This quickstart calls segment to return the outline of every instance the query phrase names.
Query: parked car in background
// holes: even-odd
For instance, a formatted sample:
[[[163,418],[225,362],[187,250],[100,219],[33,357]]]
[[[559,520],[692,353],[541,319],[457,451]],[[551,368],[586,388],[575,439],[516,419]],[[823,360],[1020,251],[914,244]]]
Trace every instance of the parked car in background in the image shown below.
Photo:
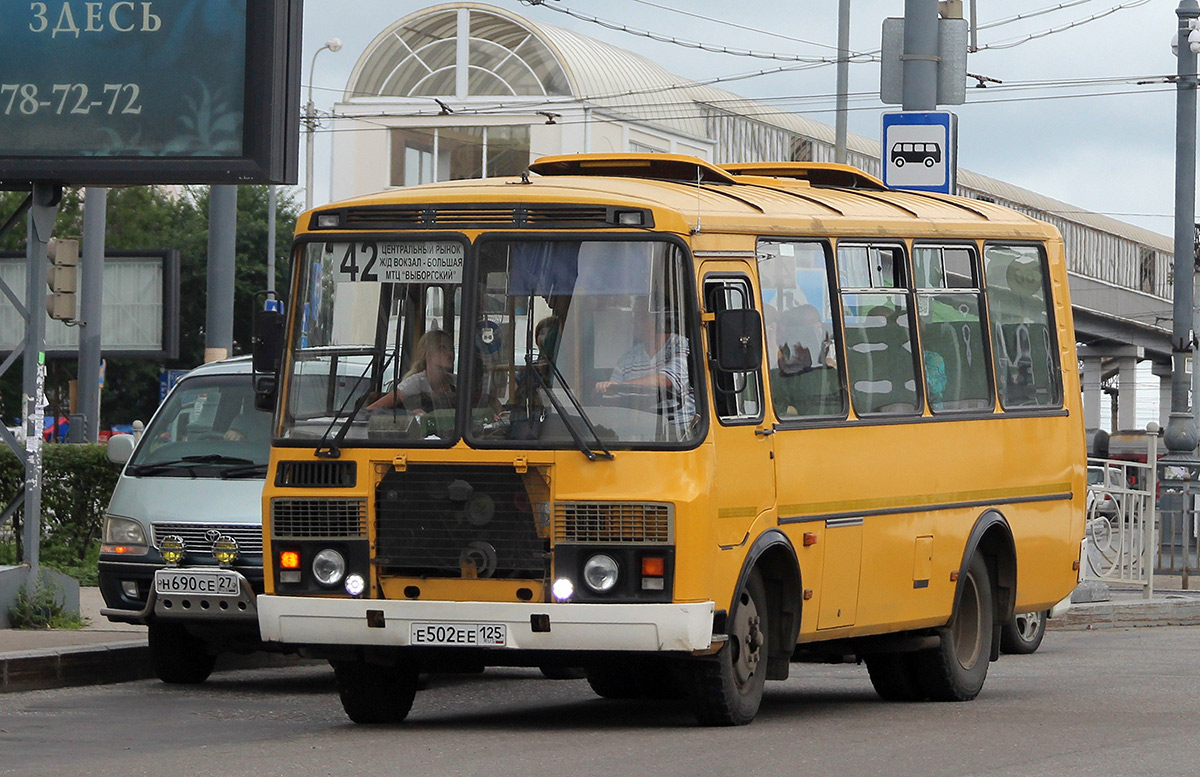
[[[1087,504],[1089,518],[1098,515],[1109,518],[1114,517],[1118,515],[1123,490],[1127,488],[1122,470],[1103,466],[1087,466],[1088,486]]]
[[[107,607],[101,612],[112,621],[147,624],[153,668],[159,679],[171,683],[202,683],[211,672],[219,652],[250,652],[261,649],[254,597],[263,590],[261,495],[268,462],[271,414],[255,409],[250,358],[246,357],[208,364],[191,372],[174,387],[146,427],[136,447],[131,435],[114,435],[108,442],[109,459],[125,465],[113,494],[103,525],[98,581]]]

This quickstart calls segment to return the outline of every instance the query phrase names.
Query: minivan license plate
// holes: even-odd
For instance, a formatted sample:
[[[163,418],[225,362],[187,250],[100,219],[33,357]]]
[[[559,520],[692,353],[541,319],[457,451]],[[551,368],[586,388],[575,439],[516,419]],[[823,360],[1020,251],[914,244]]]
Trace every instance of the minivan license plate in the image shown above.
[[[160,569],[155,572],[155,590],[158,595],[184,594],[233,597],[240,594],[239,577],[235,572],[223,570],[201,571],[173,569]]]
[[[424,623],[412,623],[410,633],[410,641],[412,645],[456,646],[470,647],[502,647],[506,645],[506,624]]]

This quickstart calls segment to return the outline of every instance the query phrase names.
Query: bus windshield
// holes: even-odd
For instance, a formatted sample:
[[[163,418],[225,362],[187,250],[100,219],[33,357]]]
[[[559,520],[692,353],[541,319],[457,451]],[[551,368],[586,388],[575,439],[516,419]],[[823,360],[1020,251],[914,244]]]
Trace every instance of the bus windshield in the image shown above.
[[[454,240],[397,239],[308,243],[303,249],[302,275],[283,416],[283,438],[302,440],[338,438],[338,444],[383,446],[448,445],[462,438],[475,447],[576,447],[587,452],[631,445],[691,444],[699,427],[696,354],[686,328],[689,272],[682,249],[666,241],[480,239],[472,262],[466,262],[467,244]]]

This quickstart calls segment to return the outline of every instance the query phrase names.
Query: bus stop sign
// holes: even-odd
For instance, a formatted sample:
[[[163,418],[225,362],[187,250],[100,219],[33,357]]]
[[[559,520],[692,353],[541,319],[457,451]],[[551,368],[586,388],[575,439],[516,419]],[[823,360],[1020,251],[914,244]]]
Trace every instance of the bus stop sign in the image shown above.
[[[957,115],[946,111],[920,112],[886,112],[882,116],[882,166],[884,183],[893,188],[954,194],[956,185]]]

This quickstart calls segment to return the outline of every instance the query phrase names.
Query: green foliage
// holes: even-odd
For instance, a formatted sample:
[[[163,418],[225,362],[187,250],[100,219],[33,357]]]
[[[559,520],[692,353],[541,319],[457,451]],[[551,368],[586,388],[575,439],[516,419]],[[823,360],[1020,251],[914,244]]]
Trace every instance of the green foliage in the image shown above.
[[[12,628],[25,629],[80,629],[87,625],[86,619],[82,618],[79,613],[66,611],[62,599],[62,591],[43,576],[41,583],[31,593],[25,585],[19,590],[15,602],[8,610],[9,620]]]
[[[108,356],[101,402],[101,429],[135,420],[147,421],[158,403],[159,374],[162,369],[189,369],[203,362],[207,298],[208,188],[188,187],[174,193],[160,187],[134,187],[109,190],[106,221],[107,253],[141,249],[177,249],[181,256],[180,358],[164,361]],[[236,246],[234,304],[234,354],[249,350],[255,294],[266,287],[268,202],[268,188],[264,186],[239,186]],[[276,285],[284,289],[290,239],[300,207],[291,191],[280,189],[276,228],[276,263],[281,272]],[[48,362],[47,393],[51,406],[47,414],[68,416],[69,383],[77,377],[76,359],[56,359]],[[54,234],[61,236],[82,235],[83,211],[82,189],[67,189],[60,205]],[[24,414],[21,405],[21,362],[0,377],[0,413],[8,425]],[[11,230],[0,237],[0,250],[24,250],[25,224],[24,218]],[[25,192],[0,192],[0,223],[6,220],[26,197]]]
[[[95,585],[98,549],[103,516],[120,473],[120,467],[107,459],[105,446],[52,444],[43,447],[42,515],[39,559],[47,566],[77,579],[84,585]],[[14,454],[6,448],[0,448],[0,505],[8,505],[24,483],[24,469]],[[21,558],[20,540],[23,536],[23,510],[19,510],[11,522],[12,540],[7,547],[0,547],[0,559],[17,563]]]

